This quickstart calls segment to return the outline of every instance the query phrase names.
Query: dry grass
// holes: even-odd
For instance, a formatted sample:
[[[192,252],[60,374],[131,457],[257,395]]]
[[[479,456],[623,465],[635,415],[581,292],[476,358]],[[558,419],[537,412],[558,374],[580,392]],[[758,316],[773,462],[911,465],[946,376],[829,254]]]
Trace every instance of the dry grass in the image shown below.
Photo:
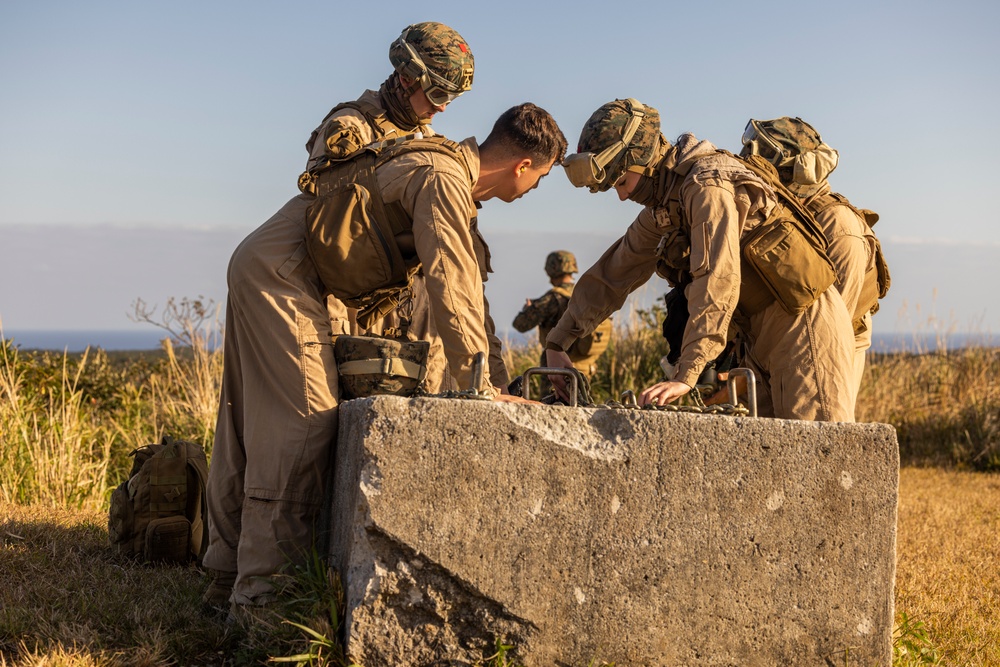
[[[984,667],[1000,665],[1000,504],[1000,475],[911,468],[901,470],[897,549],[896,609],[924,622],[943,660],[942,664]]]
[[[996,379],[1000,374],[1000,348],[969,348],[959,350],[930,352],[921,354],[906,353],[871,355],[858,399],[857,416],[859,421],[889,423],[896,427],[902,461],[915,465],[942,465],[984,470],[1000,470],[1000,383]]]
[[[332,582],[321,582],[311,571],[288,578],[283,605],[265,613],[267,624],[253,627],[226,623],[225,613],[202,606],[201,595],[209,581],[195,566],[143,565],[115,555],[108,546],[105,512],[9,504],[0,500],[0,665],[14,667],[116,665],[166,666],[171,665],[254,665],[266,662],[269,657],[301,654],[309,649],[308,635],[282,620],[288,619],[336,636],[329,601],[336,598]],[[329,659],[314,664],[335,665],[342,663]]]
[[[287,655],[309,649],[311,638],[292,626],[277,624],[274,633],[226,625],[220,615],[201,609],[199,597],[207,582],[195,568],[146,567],[116,558],[107,547],[107,495],[130,468],[129,451],[167,434],[200,443],[210,452],[222,363],[222,352],[207,345],[184,315],[201,302],[183,302],[173,307],[189,343],[178,349],[168,343],[159,355],[115,361],[100,350],[83,355],[28,354],[0,339],[0,665],[81,667],[87,665],[258,664],[270,655]],[[903,465],[940,465],[953,470],[904,468],[901,474],[897,587],[897,623],[907,619],[927,630],[928,641],[909,642],[932,650],[920,656],[896,655],[896,667],[920,664],[1000,666],[999,576],[1000,476],[956,470],[1000,470],[1000,348],[975,349],[871,356],[859,399],[858,420],[890,423],[897,428]],[[656,309],[616,316],[616,331],[593,382],[595,400],[602,401],[627,389],[640,389],[660,379],[659,359],[665,351]],[[288,591],[309,609],[287,615],[330,636],[329,604],[319,610],[330,584],[325,573],[291,577]],[[507,350],[512,376],[538,363],[538,342]]]
[[[225,624],[221,615],[201,608],[200,595],[207,582],[194,567],[148,567],[117,558],[108,547],[104,512],[17,505],[0,501],[0,664],[6,667],[205,664],[236,665],[258,664],[269,655],[291,655],[307,649],[310,637],[292,627],[275,622],[273,630],[253,630]],[[1000,475],[906,468],[901,471],[899,512],[896,614],[925,623],[937,661],[896,659],[897,667],[926,664],[984,667],[1000,665],[1000,567],[997,536],[1000,529]],[[282,612],[288,617],[333,637],[328,609],[323,608],[324,585],[310,574],[291,596],[303,613]]]

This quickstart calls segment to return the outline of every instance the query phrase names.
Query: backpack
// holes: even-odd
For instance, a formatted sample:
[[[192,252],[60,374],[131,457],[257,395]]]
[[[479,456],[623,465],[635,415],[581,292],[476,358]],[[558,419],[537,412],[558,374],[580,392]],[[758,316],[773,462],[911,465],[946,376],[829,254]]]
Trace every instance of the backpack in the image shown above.
[[[816,217],[829,208],[839,205],[846,206],[864,221],[874,240],[874,262],[865,275],[861,294],[855,312],[851,314],[857,328],[857,321],[868,313],[876,313],[879,309],[879,300],[885,297],[891,284],[891,279],[880,241],[874,235],[873,227],[880,217],[877,213],[868,209],[858,209],[844,195],[830,192],[808,198],[804,203]]]
[[[119,553],[150,562],[171,562],[182,563],[201,559],[207,547],[205,489],[207,477],[207,460],[202,446],[164,436],[161,444],[153,444],[138,448],[130,454],[134,459],[129,478],[112,492],[108,526],[110,544]]]
[[[764,222],[740,239],[742,283],[739,304],[746,317],[758,312],[776,299],[785,311],[794,315],[806,310],[828,288],[836,282],[835,266],[826,254],[828,243],[812,212],[799,201],[798,197],[782,184],[777,171],[771,163],[759,156],[753,155],[746,157],[734,156],[772,188],[779,201]]]
[[[361,328],[368,329],[395,307],[420,265],[411,248],[401,249],[398,239],[412,233],[412,220],[397,202],[385,203],[378,188],[376,169],[390,158],[416,151],[444,154],[460,163],[472,182],[471,172],[458,143],[440,136],[400,138],[369,146],[346,160],[330,164],[315,174],[315,198],[306,212],[306,249],[326,290],[349,307],[358,309],[357,321]]]

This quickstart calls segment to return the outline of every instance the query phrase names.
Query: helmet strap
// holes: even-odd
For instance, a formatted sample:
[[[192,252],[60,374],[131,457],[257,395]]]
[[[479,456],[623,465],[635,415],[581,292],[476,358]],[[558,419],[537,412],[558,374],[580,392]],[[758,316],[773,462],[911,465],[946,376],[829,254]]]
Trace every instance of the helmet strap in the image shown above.
[[[621,138],[615,143],[604,149],[596,158],[596,165],[606,173],[617,172],[617,167],[627,156],[631,141],[645,118],[645,106],[632,97],[625,100],[630,116],[623,129]],[[607,182],[608,187],[615,184]]]

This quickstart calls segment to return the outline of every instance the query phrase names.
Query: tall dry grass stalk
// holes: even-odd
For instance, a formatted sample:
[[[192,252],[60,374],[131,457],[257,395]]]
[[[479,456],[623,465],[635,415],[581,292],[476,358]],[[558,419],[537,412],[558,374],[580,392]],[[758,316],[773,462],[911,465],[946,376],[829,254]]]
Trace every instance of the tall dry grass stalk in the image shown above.
[[[104,506],[113,439],[102,425],[94,421],[85,406],[83,393],[79,388],[81,377],[87,365],[87,353],[83,356],[75,372],[71,372],[65,357],[57,385],[34,385],[27,380],[29,367],[20,362],[19,351],[7,342],[0,331],[0,482],[0,497],[9,502],[30,502],[59,507],[98,508]]]
[[[114,365],[105,352],[88,350],[81,355],[22,352],[0,332],[0,499],[12,502],[83,508],[105,508],[109,492],[131,469],[130,451],[159,440],[166,434],[201,444],[210,453],[214,431],[222,371],[222,351],[213,338],[183,319],[179,346],[168,337],[163,343],[163,354],[153,359],[143,354]]]
[[[150,391],[153,397],[160,397],[152,403],[162,411],[162,419],[168,423],[190,423],[190,430],[199,433],[198,441],[210,449],[216,423],[222,375],[222,347],[211,349],[204,337],[196,336],[191,346],[181,350],[182,359],[170,338],[164,339],[162,344],[167,360],[166,369],[163,374],[153,375],[150,379]]]
[[[915,464],[963,465],[978,469],[1000,470],[1000,381],[1000,348],[967,348],[956,350],[940,349],[936,352],[880,354],[870,355],[857,403],[857,421],[890,423],[896,427],[903,461]]]

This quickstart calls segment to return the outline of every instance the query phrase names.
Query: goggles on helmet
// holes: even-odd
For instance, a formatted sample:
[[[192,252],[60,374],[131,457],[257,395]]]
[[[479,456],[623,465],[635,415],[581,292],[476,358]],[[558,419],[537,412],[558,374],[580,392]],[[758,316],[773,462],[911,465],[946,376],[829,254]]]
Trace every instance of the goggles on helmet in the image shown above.
[[[608,165],[621,159],[645,116],[645,106],[630,97],[626,102],[630,117],[623,129],[622,138],[595,155],[591,152],[577,153],[564,158],[562,165],[566,174],[574,187],[588,187],[591,192],[607,191],[613,183],[604,183],[607,176],[605,169]]]
[[[411,58],[411,62],[419,71],[413,78],[418,82],[432,105],[437,106],[444,106],[450,103],[465,92],[465,89],[437,74],[427,67],[410,44],[405,40],[406,32],[399,37],[399,42],[405,47]],[[467,69],[463,71],[463,81],[471,79],[471,73]]]
[[[757,120],[750,119],[745,128],[742,138],[742,144],[750,148],[752,154],[756,154],[772,162],[776,162],[785,157],[783,148],[764,130],[760,126]]]

